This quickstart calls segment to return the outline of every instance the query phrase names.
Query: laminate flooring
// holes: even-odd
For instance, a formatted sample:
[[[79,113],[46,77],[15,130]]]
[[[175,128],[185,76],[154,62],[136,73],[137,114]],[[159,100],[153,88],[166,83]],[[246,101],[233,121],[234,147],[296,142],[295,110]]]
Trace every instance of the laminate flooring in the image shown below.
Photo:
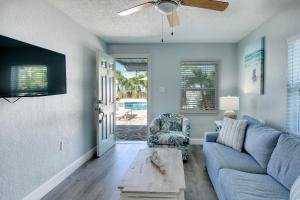
[[[120,200],[118,186],[120,181],[135,157],[139,149],[147,147],[146,143],[117,143],[116,145],[100,158],[93,158],[78,169],[60,184],[47,194],[42,200]],[[186,184],[185,197],[186,200],[217,200],[217,197],[210,181],[207,173],[204,169],[202,147],[194,145],[190,149],[190,157],[188,161],[184,163],[184,168]]]

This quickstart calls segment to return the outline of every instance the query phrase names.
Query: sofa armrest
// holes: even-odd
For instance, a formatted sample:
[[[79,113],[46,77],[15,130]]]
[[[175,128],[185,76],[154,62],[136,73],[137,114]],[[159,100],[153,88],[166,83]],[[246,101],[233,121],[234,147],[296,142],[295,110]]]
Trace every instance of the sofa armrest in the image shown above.
[[[161,127],[160,129],[160,119],[161,118],[158,117],[154,118],[149,126],[149,133],[153,135],[160,131]]]
[[[217,138],[219,133],[217,132],[206,132],[204,136],[204,141],[207,142],[216,142]]]

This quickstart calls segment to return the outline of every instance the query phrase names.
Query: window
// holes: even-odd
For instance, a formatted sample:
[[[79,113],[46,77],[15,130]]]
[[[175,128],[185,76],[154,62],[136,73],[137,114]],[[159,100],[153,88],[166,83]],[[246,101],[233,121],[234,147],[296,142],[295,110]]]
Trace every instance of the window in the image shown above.
[[[292,131],[300,133],[300,39],[296,39],[298,40],[293,40],[289,41],[288,46],[288,72],[287,105],[287,127]]]
[[[181,113],[216,113],[217,107],[217,83],[216,79],[217,75],[217,69],[216,71],[217,64],[214,62],[183,62],[180,67],[181,85]]]

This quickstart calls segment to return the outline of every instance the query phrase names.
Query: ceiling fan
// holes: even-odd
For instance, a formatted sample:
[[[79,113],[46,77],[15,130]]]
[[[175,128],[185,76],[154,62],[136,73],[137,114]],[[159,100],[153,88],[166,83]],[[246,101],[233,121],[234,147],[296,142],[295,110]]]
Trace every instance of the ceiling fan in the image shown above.
[[[121,16],[126,16],[143,10],[151,7],[155,7],[159,12],[167,16],[170,27],[173,27],[179,25],[179,21],[176,10],[177,10],[179,6],[184,5],[182,6],[187,6],[201,8],[219,11],[223,11],[228,7],[229,3],[227,2],[218,1],[214,0],[158,0],[156,1],[150,1],[122,11],[118,13]]]

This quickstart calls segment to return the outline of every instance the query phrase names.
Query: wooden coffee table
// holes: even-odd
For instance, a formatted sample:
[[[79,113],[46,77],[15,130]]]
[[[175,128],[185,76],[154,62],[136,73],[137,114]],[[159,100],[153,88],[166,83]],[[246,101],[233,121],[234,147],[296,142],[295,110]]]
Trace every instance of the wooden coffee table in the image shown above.
[[[120,189],[121,197],[122,200],[127,200],[131,199],[138,200],[164,199],[177,200],[184,200],[185,181],[184,176],[184,172],[181,152],[174,148],[146,148],[139,151],[135,159],[129,168],[122,180],[118,188]],[[161,158],[161,160],[165,167],[167,173],[163,174],[150,162],[149,156],[153,150],[156,150]]]

